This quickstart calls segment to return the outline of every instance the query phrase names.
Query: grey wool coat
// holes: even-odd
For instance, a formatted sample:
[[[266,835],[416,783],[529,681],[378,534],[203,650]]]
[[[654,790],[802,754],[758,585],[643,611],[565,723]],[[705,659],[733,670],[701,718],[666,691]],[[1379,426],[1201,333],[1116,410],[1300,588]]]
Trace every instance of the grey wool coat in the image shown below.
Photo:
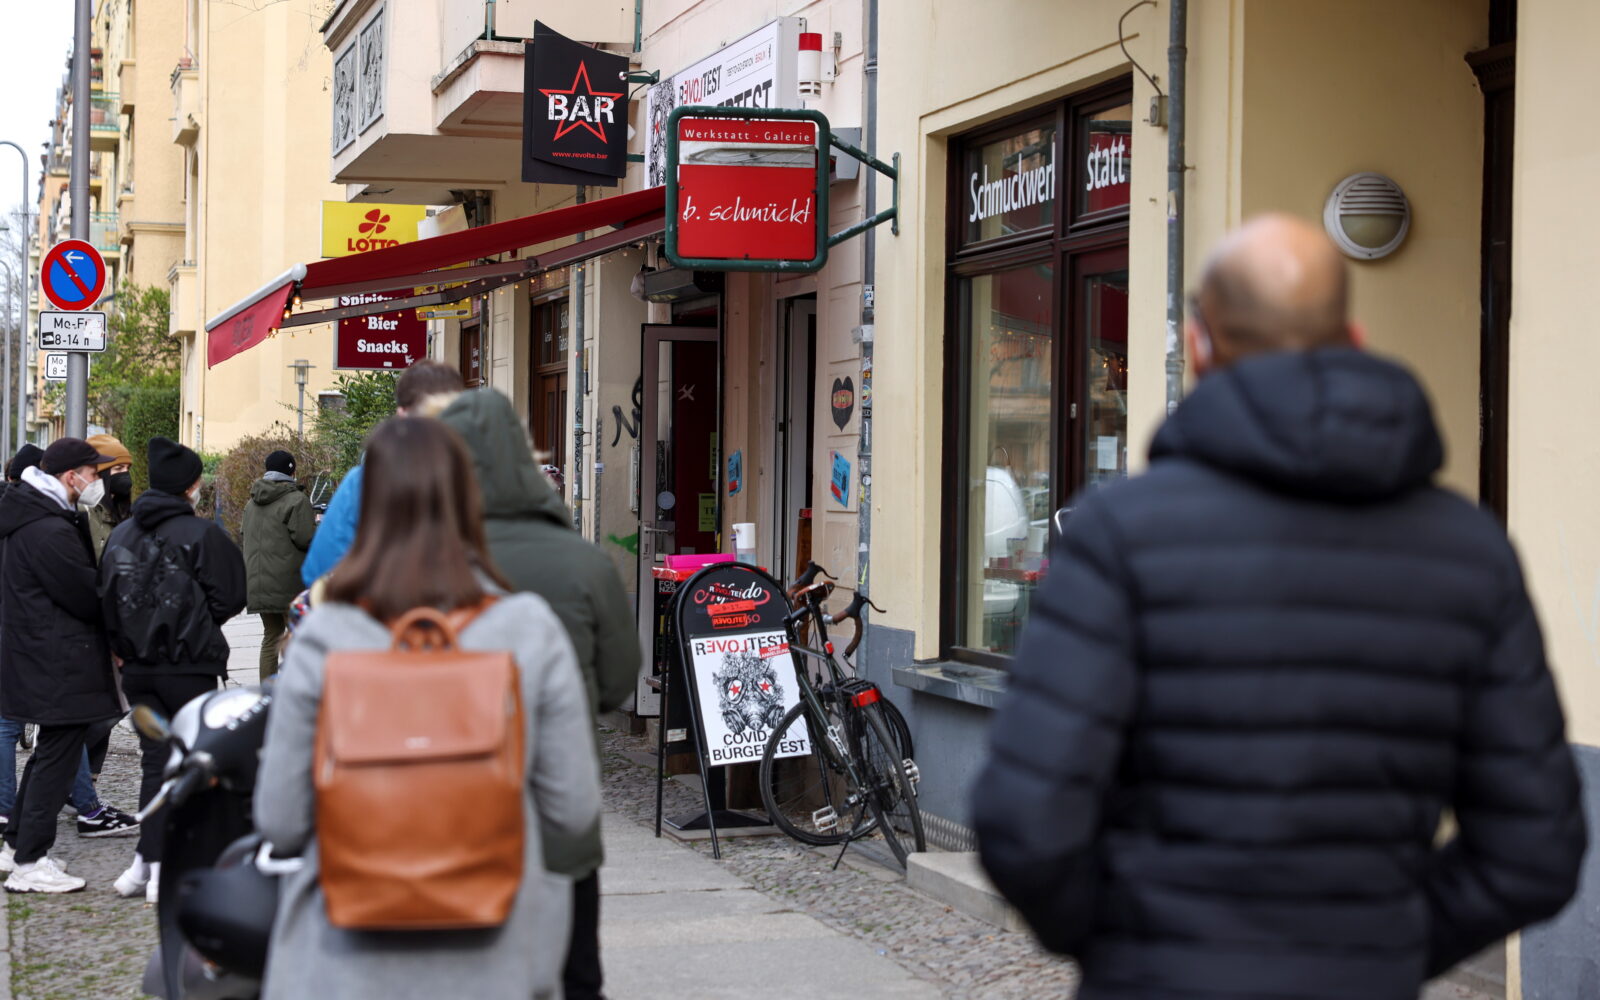
[[[463,649],[512,650],[520,667],[527,728],[527,770],[525,872],[511,915],[502,927],[484,931],[430,932],[354,932],[330,926],[319,885],[312,767],[326,656],[332,651],[388,648],[391,635],[382,624],[351,605],[325,604],[312,611],[295,635],[277,681],[254,803],[256,825],[280,855],[304,853],[306,866],[284,882],[264,987],[263,1000],[304,1000],[309,997],[337,997],[341,1000],[430,1000],[455,996],[492,1000],[557,997],[571,923],[571,880],[544,871],[540,827],[572,833],[586,830],[599,819],[600,787],[584,683],[565,630],[543,599],[531,594],[506,595],[463,630],[460,640]],[[418,801],[408,807],[424,811],[432,804]]]

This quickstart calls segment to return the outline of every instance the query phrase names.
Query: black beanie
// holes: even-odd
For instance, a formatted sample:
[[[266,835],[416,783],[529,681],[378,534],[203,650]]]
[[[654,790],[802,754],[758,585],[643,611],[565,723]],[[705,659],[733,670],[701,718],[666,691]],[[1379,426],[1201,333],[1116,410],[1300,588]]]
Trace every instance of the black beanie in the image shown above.
[[[39,464],[44,453],[42,449],[31,443],[25,443],[10,461],[6,469],[6,475],[9,480],[16,481],[20,480],[25,469]]]
[[[148,463],[150,484],[152,488],[172,495],[181,496],[200,478],[203,470],[202,460],[194,451],[165,437],[158,436],[150,439],[148,446]]]
[[[265,460],[265,469],[270,472],[276,472],[286,475],[293,476],[295,469],[295,460],[291,453],[283,450],[276,450],[267,456]]]

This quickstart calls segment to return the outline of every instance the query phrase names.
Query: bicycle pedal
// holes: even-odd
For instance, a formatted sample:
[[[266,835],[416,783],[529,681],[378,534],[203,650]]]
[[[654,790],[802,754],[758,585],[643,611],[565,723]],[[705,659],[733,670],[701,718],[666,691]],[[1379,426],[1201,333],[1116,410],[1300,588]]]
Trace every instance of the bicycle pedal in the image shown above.
[[[920,770],[912,758],[905,758],[902,762],[902,766],[909,782],[914,788],[920,781]]]
[[[813,824],[819,832],[830,833],[836,832],[838,828],[838,817],[833,807],[829,806],[816,810],[812,814],[812,820]]]

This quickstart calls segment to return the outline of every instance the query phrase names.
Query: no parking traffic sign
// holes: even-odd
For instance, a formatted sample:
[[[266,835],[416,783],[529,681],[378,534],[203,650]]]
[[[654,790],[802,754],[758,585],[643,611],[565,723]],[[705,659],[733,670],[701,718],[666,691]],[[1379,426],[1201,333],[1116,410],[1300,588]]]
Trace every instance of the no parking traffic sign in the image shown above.
[[[41,268],[41,281],[43,294],[58,309],[71,311],[88,310],[97,302],[105,286],[107,272],[104,260],[98,250],[91,244],[82,240],[66,240],[54,245],[44,257]]]

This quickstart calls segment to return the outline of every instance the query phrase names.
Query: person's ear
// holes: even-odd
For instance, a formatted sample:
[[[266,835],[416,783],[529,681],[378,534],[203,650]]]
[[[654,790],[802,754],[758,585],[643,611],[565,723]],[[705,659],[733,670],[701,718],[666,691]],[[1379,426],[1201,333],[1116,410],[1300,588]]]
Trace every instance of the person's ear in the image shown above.
[[[1196,378],[1203,377],[1209,373],[1214,366],[1214,352],[1210,337],[1192,317],[1185,322],[1184,330],[1186,347]]]
[[[1351,346],[1359,350],[1367,349],[1369,341],[1368,331],[1364,324],[1355,320],[1349,320],[1347,324],[1347,330]]]

